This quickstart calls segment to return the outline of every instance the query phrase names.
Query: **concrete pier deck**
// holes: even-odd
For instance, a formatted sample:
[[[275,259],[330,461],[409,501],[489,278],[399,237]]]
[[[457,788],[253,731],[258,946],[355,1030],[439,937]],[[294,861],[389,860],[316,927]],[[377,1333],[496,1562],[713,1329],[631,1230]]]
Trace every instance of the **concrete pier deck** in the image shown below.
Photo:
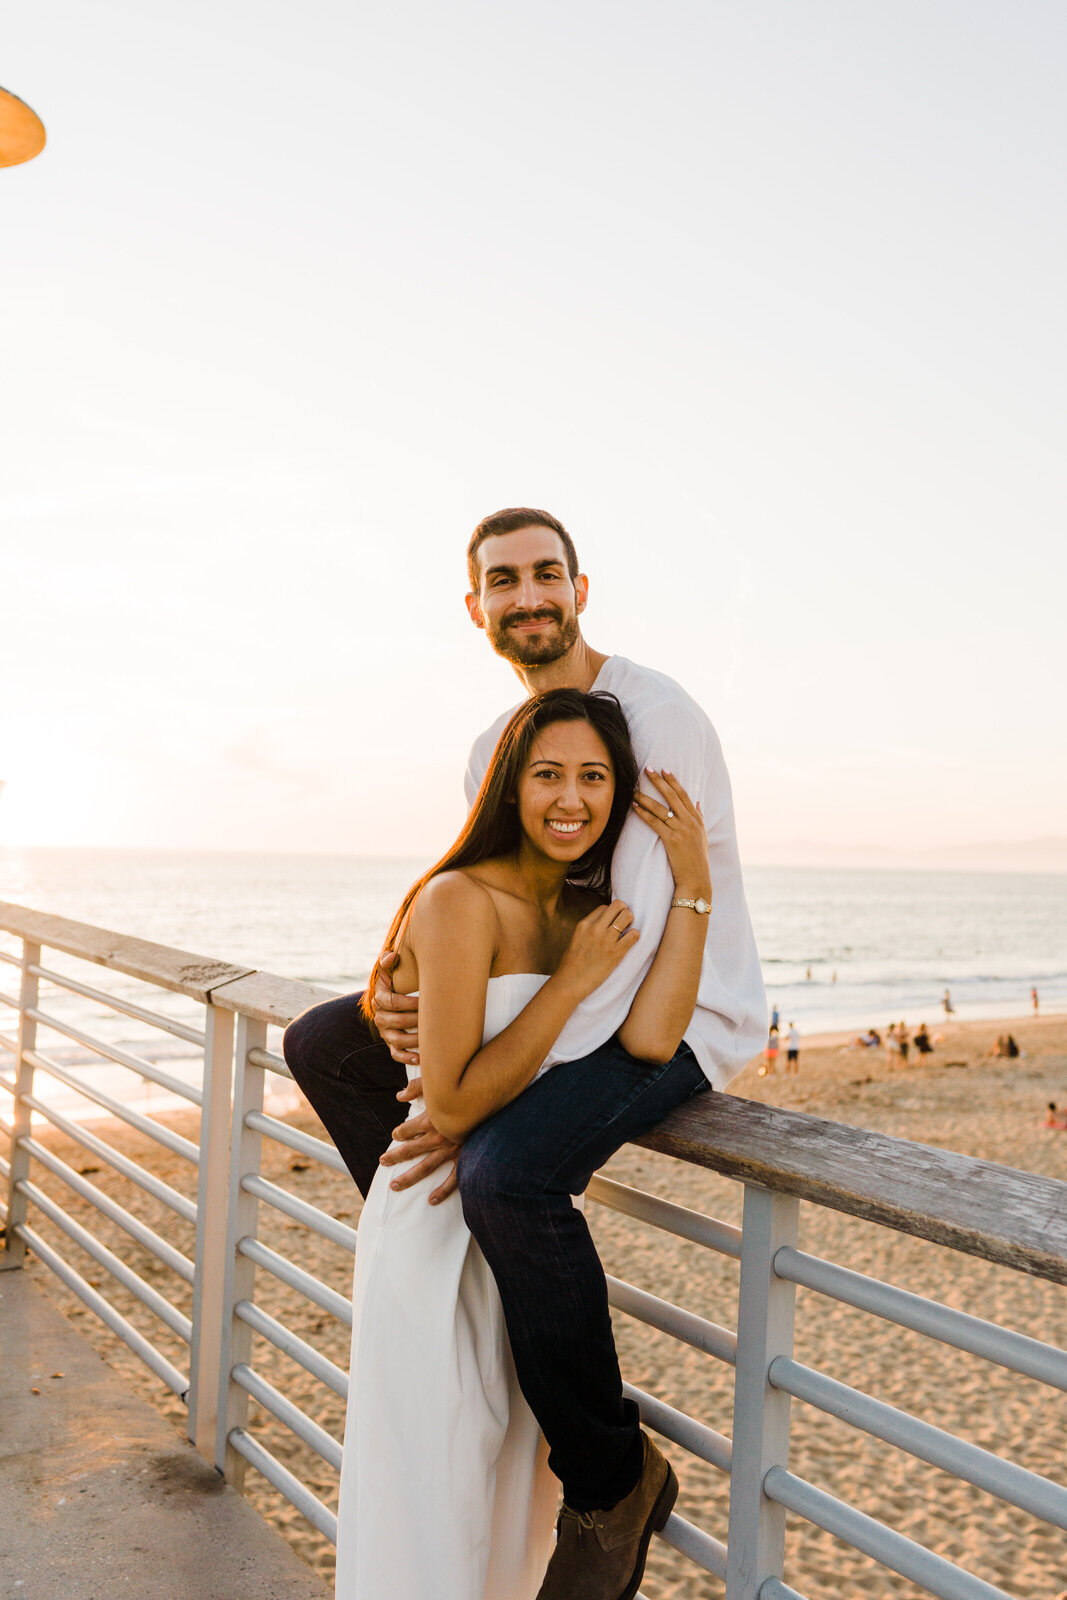
[[[329,1600],[330,1590],[164,1418],[143,1400],[136,1398],[22,1270],[0,1273],[0,1595],[5,1600],[168,1600]]]

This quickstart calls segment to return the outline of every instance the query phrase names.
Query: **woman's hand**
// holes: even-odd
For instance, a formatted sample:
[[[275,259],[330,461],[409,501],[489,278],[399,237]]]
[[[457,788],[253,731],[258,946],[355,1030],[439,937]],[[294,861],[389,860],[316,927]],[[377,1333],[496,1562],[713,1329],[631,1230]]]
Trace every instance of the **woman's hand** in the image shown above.
[[[556,975],[561,982],[568,985],[584,999],[604,981],[639,939],[639,933],[633,926],[633,914],[622,900],[614,900],[610,904],[598,908],[577,924]]]
[[[635,797],[634,809],[663,842],[673,876],[677,895],[684,898],[702,898],[710,902],[712,895],[706,828],[699,803],[694,803],[674,775],[665,769],[658,773],[646,767],[647,775],[662,797],[662,802],[639,790]]]

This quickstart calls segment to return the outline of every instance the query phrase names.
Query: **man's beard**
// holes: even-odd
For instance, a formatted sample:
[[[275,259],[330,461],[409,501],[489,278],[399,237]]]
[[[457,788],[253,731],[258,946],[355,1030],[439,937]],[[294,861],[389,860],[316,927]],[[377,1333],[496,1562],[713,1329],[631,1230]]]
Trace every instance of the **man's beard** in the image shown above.
[[[487,631],[492,647],[502,658],[519,667],[535,667],[555,662],[569,652],[578,636],[579,630],[577,616],[572,612],[567,618],[559,608],[545,607],[535,612],[510,614],[505,623],[487,624]],[[556,626],[547,631],[535,634],[517,633],[514,625],[542,619],[554,621]]]

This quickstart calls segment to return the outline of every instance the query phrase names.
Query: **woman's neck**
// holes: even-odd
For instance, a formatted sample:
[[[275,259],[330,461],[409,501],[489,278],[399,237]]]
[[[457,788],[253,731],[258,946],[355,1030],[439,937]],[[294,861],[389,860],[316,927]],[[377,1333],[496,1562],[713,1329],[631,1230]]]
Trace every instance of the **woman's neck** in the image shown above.
[[[549,918],[557,912],[566,883],[571,864],[555,862],[538,851],[524,838],[513,861],[516,891]]]

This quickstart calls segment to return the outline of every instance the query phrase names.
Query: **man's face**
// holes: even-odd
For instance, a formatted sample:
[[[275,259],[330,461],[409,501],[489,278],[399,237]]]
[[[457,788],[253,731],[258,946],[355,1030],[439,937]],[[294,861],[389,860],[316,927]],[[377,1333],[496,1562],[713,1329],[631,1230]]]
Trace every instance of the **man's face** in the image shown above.
[[[554,530],[536,525],[485,539],[477,552],[480,578],[478,592],[465,597],[474,624],[485,629],[495,652],[518,667],[536,667],[556,661],[569,652],[578,636],[578,616],[585,607],[588,581],[582,575],[572,582],[562,542]]]

